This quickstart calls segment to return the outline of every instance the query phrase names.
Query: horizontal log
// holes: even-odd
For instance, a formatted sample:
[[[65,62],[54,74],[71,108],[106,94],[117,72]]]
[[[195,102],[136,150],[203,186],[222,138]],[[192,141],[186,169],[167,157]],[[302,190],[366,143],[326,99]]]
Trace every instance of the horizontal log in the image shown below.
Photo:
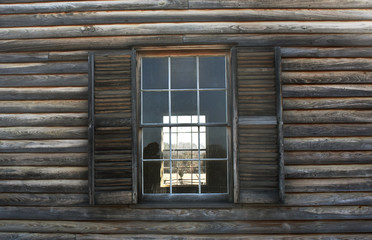
[[[27,127],[8,127],[4,128],[0,127],[0,139],[6,140],[17,139],[80,139],[87,138],[88,132],[88,127],[31,127],[33,128]]]
[[[284,110],[308,109],[372,109],[372,97],[352,97],[354,98],[348,97],[342,98],[311,98],[313,99],[305,98],[307,99],[301,98],[289,98],[283,99],[283,106]],[[305,92],[305,90],[308,87],[303,87]],[[371,92],[372,94],[372,87]]]
[[[75,51],[71,52],[49,52],[27,53],[0,53],[0,62],[7,63],[32,62],[65,61],[87,61],[88,57],[88,52],[86,51]]]
[[[0,88],[0,100],[56,100],[67,99],[65,100],[78,99],[87,99],[88,91],[88,87],[70,87],[36,88]]]
[[[88,73],[88,66],[87,61],[77,61],[75,62],[63,62],[53,63],[55,62],[49,63],[0,63],[0,74],[35,74],[68,73]]]
[[[254,234],[220,234],[216,235],[212,234],[204,235],[195,235],[187,234],[187,238],[195,240],[198,239],[203,239],[207,240],[212,239],[226,239],[237,240],[252,239],[263,240],[270,239],[274,240],[289,239],[305,240],[310,238],[314,240],[330,239],[334,238],[339,239],[356,239],[367,240],[369,236],[368,234],[309,234],[310,235],[302,234],[297,234],[293,235],[287,234],[262,234],[262,233],[258,235]],[[170,235],[154,234],[92,234],[76,234],[76,240],[111,240],[134,239],[176,239],[180,239],[184,238],[184,235],[178,235],[172,234]],[[33,233],[28,233],[24,236],[29,236],[29,238],[22,238],[25,234],[20,234],[16,233],[7,235],[9,233],[1,233],[5,236],[15,236],[21,240],[33,240]],[[38,240],[44,240],[43,234],[38,234]]]
[[[187,6],[187,1],[183,0],[166,0],[159,2],[151,2],[144,0],[120,0],[116,1],[98,1],[88,2],[84,1],[66,2],[61,2],[53,3],[49,2],[43,3],[39,1],[33,4],[5,4],[1,6],[0,10],[0,14],[12,14],[27,13],[64,12],[94,11],[97,10],[105,11],[116,10],[132,10],[139,9],[143,10],[148,9],[185,9]]]
[[[372,164],[372,151],[313,151],[302,151],[300,152],[284,152],[284,157],[287,164],[299,165],[300,164],[306,164],[310,165],[313,164],[359,164],[357,163],[366,164]]]
[[[35,192],[42,193],[88,193],[88,180],[56,180],[52,179],[50,180],[0,180],[0,188],[2,189],[2,193],[18,193],[16,192],[25,193],[37,193]]]
[[[204,9],[215,8],[307,8],[305,9],[312,8],[367,8],[372,7],[372,3],[367,0],[355,1],[349,0],[345,0],[342,2],[342,6],[338,5],[339,2],[336,0],[310,0],[312,1],[304,0],[298,0],[294,2],[290,0],[268,1],[261,1],[247,0],[243,1],[237,0],[226,0],[217,2],[213,0],[189,0],[189,8],[200,8]]]
[[[372,124],[363,124],[359,123],[360,124],[302,124],[286,124],[283,126],[284,136],[287,137],[297,137],[302,136],[306,137],[319,136],[327,137],[336,136],[372,136]]]
[[[282,70],[285,71],[289,70],[292,71],[313,71],[313,70],[317,71],[326,70],[324,71],[337,70],[343,70],[341,71],[350,70],[370,70],[372,66],[372,58],[282,58]]]
[[[154,234],[235,234],[255,233],[258,234],[263,232],[268,233],[337,233],[341,231],[344,233],[370,233],[370,228],[371,220],[338,221],[289,221],[284,224],[280,221],[264,222],[266,221],[236,221],[224,222],[220,221],[200,222],[155,222],[145,221],[115,222],[98,222],[50,221],[0,220],[0,231],[5,232],[29,232],[52,233],[58,232],[61,233],[95,233],[110,234],[114,232],[117,234],[139,234],[143,233]]]
[[[296,178],[342,178],[365,177],[372,177],[372,164],[360,164],[358,165],[306,165],[294,166],[290,165],[284,167],[285,173],[285,179]]]
[[[24,206],[83,206],[83,205],[87,206],[89,201],[88,200],[88,194],[67,194],[51,193],[47,194],[27,193],[0,193],[0,205]],[[1,240],[1,234],[0,237]]]
[[[122,49],[128,47],[145,45],[150,44],[154,46],[159,45],[200,44],[233,44],[245,46],[338,46],[372,46],[372,34],[366,34],[291,34],[290,37],[286,34],[210,34],[208,35],[178,35],[166,36],[162,35],[148,36],[133,36],[97,37],[93,37],[41,39],[0,40],[0,52],[7,52],[11,51],[15,52],[28,51],[64,51],[106,49]]]
[[[61,152],[59,153],[66,152],[87,152],[88,144],[87,140],[0,140],[0,151],[5,153],[6,152]]]
[[[287,151],[293,151],[324,150],[331,150],[329,151],[342,150],[346,151],[349,150],[359,151],[362,150],[372,150],[372,137],[332,137],[334,138],[320,137],[302,138],[296,137],[298,138],[284,138],[284,149]]]
[[[328,58],[339,58],[348,57],[355,58],[368,57],[366,58],[372,57],[372,48],[345,48],[341,47],[333,48],[329,47],[327,48],[318,48],[296,47],[298,48],[290,47],[281,48],[281,54],[282,58],[291,57],[291,58],[298,57],[302,58],[304,57],[315,58],[319,58],[323,57]]]
[[[14,167],[12,166],[6,167],[0,166],[0,179],[10,180],[13,179],[24,179],[22,180],[29,179],[86,179],[88,175],[88,167],[64,167],[60,166],[56,167],[55,166],[51,167],[47,167],[37,166],[33,167],[29,166],[18,166]]]
[[[7,220],[16,219],[33,220],[56,220],[97,221],[171,221],[175,222],[180,221],[216,221],[253,220],[257,221],[268,220],[283,220],[287,221],[296,220],[331,220],[342,219],[346,220],[357,219],[370,219],[372,208],[369,206],[332,206],[306,207],[276,206],[265,205],[259,206],[250,206],[232,208],[228,205],[224,207],[220,205],[215,206],[210,203],[204,205],[204,207],[192,208],[192,203],[177,205],[170,205],[168,202],[162,209],[149,207],[143,204],[136,208],[124,206],[108,207],[69,207],[67,212],[65,207],[28,207],[0,206],[0,219]]]
[[[338,85],[330,84],[323,84],[321,85],[284,85],[282,89],[283,97],[370,97],[372,94],[372,84],[342,84]]]
[[[64,154],[56,153],[0,153],[0,166],[87,166],[88,161],[88,157],[87,153],[62,153]]]
[[[0,101],[0,112],[5,113],[48,113],[46,112],[56,113],[71,112],[69,113],[78,112],[87,112],[88,106],[88,100],[65,100],[35,101]],[[21,94],[17,95],[22,98]],[[84,93],[80,95],[86,95]],[[61,93],[59,97],[62,97]],[[37,97],[34,94],[33,97]]]
[[[283,84],[325,84],[336,83],[340,84],[361,83],[372,83],[372,72],[366,71],[336,71],[308,72],[304,72],[300,71],[296,72],[289,72],[283,71],[281,75],[281,79]]]
[[[283,112],[283,118],[285,123],[370,123],[372,114],[370,110],[288,110]]]
[[[276,22],[272,21],[263,22],[242,22],[204,22],[182,23],[155,23],[123,24],[97,24],[86,26],[82,25],[72,26],[55,26],[33,27],[11,28],[0,28],[0,40],[20,39],[57,38],[65,37],[104,36],[118,36],[149,35],[166,34],[170,35],[189,34],[248,34],[253,33],[270,34],[315,33],[332,34],[353,33],[357,34],[372,33],[372,23],[368,21],[348,22],[350,21],[313,21],[309,22],[285,21]],[[307,67],[298,60],[282,59],[283,70],[292,69],[313,69],[321,65],[312,62],[311,66]],[[367,69],[371,65],[360,60],[356,63],[364,63],[356,69]],[[344,65],[337,62],[336,68]]]
[[[27,240],[48,240],[52,239],[57,240],[76,240],[76,236],[75,234],[57,233],[11,233],[2,233],[4,232],[0,233],[0,239],[8,239]]]
[[[337,178],[333,179],[327,178],[325,179],[286,179],[285,184],[285,189],[287,193],[295,192],[299,193],[314,192],[354,192],[352,191],[359,192],[357,191],[365,192],[372,191],[372,178]]]
[[[372,205],[372,195],[368,192],[333,192],[331,193],[286,193],[285,200],[285,204],[291,206],[325,206],[329,205],[334,206],[339,205],[343,206],[348,205]]]
[[[48,113],[44,114],[0,114],[0,127],[23,126],[44,126],[42,127],[49,126],[88,126],[87,113]]]
[[[0,75],[0,85],[3,87],[42,87],[40,86],[47,87],[62,87],[83,86],[87,86],[88,82],[88,74],[69,74],[57,75],[59,74],[51,75],[32,75],[26,74],[28,75]]]
[[[39,13],[36,17],[30,18],[30,14],[3,15],[0,27],[13,27],[36,26],[79,25],[102,24],[137,23],[183,22],[201,22],[224,21],[293,21],[300,20],[298,21],[340,20],[372,20],[372,14],[370,9],[334,9],[330,11],[327,9],[298,9],[294,10],[290,9],[225,9],[196,10],[194,9],[173,11],[166,10],[136,11],[118,11],[116,8],[115,11],[100,11],[74,12],[73,14],[66,12],[54,13],[60,9],[56,9],[53,13]]]

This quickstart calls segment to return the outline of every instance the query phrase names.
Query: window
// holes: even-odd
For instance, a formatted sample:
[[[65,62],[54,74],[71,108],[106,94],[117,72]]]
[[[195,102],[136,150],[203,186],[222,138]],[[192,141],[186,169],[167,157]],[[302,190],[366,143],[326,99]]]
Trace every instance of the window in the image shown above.
[[[143,199],[159,199],[163,197],[170,199],[187,199],[188,195],[195,199],[201,198],[226,199],[229,195],[230,147],[229,104],[228,53],[217,53],[195,54],[189,53],[175,55],[143,53],[139,55],[140,69],[140,128],[139,132],[140,140],[140,167],[141,193]]]

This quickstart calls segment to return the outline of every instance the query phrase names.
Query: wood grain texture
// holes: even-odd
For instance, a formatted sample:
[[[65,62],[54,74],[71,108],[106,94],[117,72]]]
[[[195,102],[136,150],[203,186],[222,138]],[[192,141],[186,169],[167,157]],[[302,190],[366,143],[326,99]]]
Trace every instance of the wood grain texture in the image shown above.
[[[283,112],[283,118],[285,123],[371,123],[372,112],[369,110],[288,110]]]
[[[291,192],[334,192],[353,192],[351,191],[360,192],[368,192],[372,191],[372,182],[371,178],[340,178],[330,179],[327,178],[323,179],[286,179],[286,191],[290,193]]]
[[[54,74],[42,75],[36,74],[34,75],[28,74],[24,75],[0,75],[0,86],[3,87],[71,87],[76,86],[85,87],[87,86],[88,78],[87,74]]]
[[[114,36],[155,35],[160,33],[168,35],[191,34],[260,34],[291,34],[295,33],[300,34],[313,33],[317,34],[321,33],[326,34],[340,34],[344,33],[365,34],[372,32],[372,23],[369,21],[360,21],[356,22],[320,21],[305,22],[287,21],[280,22],[272,21],[265,22],[204,22],[184,23],[180,22],[176,23],[159,23],[119,24],[102,24],[67,26],[21,27],[23,28],[0,28],[0,40],[21,39],[60,38],[63,37],[75,37]],[[285,60],[283,63],[283,70],[294,66],[293,61]],[[363,64],[359,69],[368,66]]]
[[[372,83],[372,72],[368,71],[313,71],[309,72],[297,71],[291,72],[283,71],[281,77],[284,84],[353,84],[368,84]]]
[[[33,128],[27,127],[11,127],[1,128],[0,126],[0,139],[6,140],[17,139],[82,139],[87,138],[87,127],[31,127]]]
[[[68,152],[87,152],[87,140],[83,139],[84,140],[80,140],[73,139],[75,140],[0,140],[0,148],[1,152],[6,152],[13,153],[20,152],[18,153],[25,152],[61,152],[59,153]]]
[[[358,123],[360,124],[286,124],[284,127],[284,133],[285,137],[296,137],[301,136],[305,137],[320,136],[326,137],[337,136],[372,136],[372,124],[364,124]]]
[[[324,84],[320,85],[283,85],[283,97],[331,97],[329,96],[336,97],[370,97],[372,93],[372,85],[370,84]]]
[[[339,206],[352,205],[372,205],[372,195],[368,192],[333,192],[331,193],[286,193],[286,198],[285,200],[287,205],[294,206],[325,206],[327,205],[334,206],[341,205]]]
[[[43,180],[0,180],[0,187],[3,193],[88,193],[88,187],[87,180],[56,180],[52,179],[47,181]]]
[[[0,127],[25,126],[38,126],[42,127],[49,126],[87,126],[87,113],[52,113],[38,114],[32,113],[34,114],[0,114]]]
[[[3,15],[0,24],[1,27],[47,26],[80,25],[109,24],[132,23],[149,23],[172,22],[200,22],[223,21],[293,21],[300,20],[298,21],[341,20],[372,20],[372,14],[370,9],[334,9],[330,11],[326,9],[235,9],[210,9],[207,11],[194,9],[171,11],[173,10],[160,10],[116,11],[100,11],[95,11],[79,12],[69,13],[65,12],[39,13],[34,17],[31,18],[29,14],[19,14],[15,15],[11,14]]]
[[[357,57],[359,58],[283,58],[282,63],[282,67],[283,71],[291,70],[293,71],[297,71],[301,70],[306,71],[310,71],[314,70],[319,71],[342,70],[340,71],[351,70],[370,70],[372,65],[372,58],[363,58]]]
[[[284,146],[286,151],[298,151],[321,150],[327,150],[331,151],[338,150],[345,150],[343,151],[352,150],[356,151],[365,150],[372,150],[372,137],[334,137],[330,138],[326,137],[320,137],[302,138],[296,137],[298,138],[288,138],[284,139]]]
[[[71,194],[49,193],[45,193],[41,194],[37,193],[0,193],[0,205],[23,206],[65,206],[63,207],[70,206],[86,206],[88,203],[88,194]]]
[[[0,112],[5,113],[47,113],[49,112],[54,113],[58,113],[71,112],[69,113],[78,112],[86,112],[88,104],[86,100],[67,100],[59,101],[61,100],[41,101],[0,101]],[[28,97],[32,98],[33,97],[38,98],[35,93],[34,97],[30,94]],[[23,97],[23,96],[19,96],[19,98]],[[76,98],[81,98],[80,96]],[[62,94],[59,96],[62,97]]]
[[[372,151],[321,151],[309,151],[289,152],[285,152],[286,164],[291,164],[295,165],[304,164],[352,164],[368,164],[372,163]]]
[[[37,62],[33,63],[0,63],[0,75],[5,74],[42,74],[42,73],[46,74],[55,73],[55,74],[62,73],[87,73],[88,69],[87,68],[87,63],[83,61],[78,61],[74,62],[69,62],[47,63],[41,63]]]
[[[0,231],[26,232],[31,230],[35,232],[50,233],[54,232],[73,233],[104,233],[109,234],[115,231],[115,233],[138,234],[145,232],[149,234],[167,234],[170,230],[175,234],[233,234],[258,233],[262,232],[271,233],[337,233],[339,229],[342,225],[344,232],[349,233],[360,232],[369,233],[370,229],[371,220],[338,221],[291,221],[285,222],[285,224],[281,221],[276,222],[254,221],[207,222],[182,222],[182,224],[175,222],[164,223],[160,222],[141,222],[137,221],[123,222],[93,222],[53,221],[20,221],[2,220],[0,223]]]
[[[366,97],[363,98],[359,97],[345,97],[343,98],[320,98],[322,99],[316,98],[289,98],[283,99],[283,108],[287,110],[304,109],[310,109],[308,110],[315,109],[372,109],[372,97]],[[334,95],[329,94],[332,96]]]
[[[9,239],[28,240],[48,240],[52,239],[57,240],[76,240],[76,234],[56,233],[10,233],[1,232],[0,235],[0,239]]]
[[[42,62],[65,61],[86,61],[88,56],[88,55],[87,51],[75,51],[71,52],[43,52],[15,53],[0,53],[0,62],[9,63],[17,63],[24,62],[28,63],[33,62]],[[29,21],[29,17],[28,15],[28,19]]]
[[[350,58],[372,57],[372,48],[363,48],[353,47],[349,48],[341,47],[314,48],[304,47],[287,47],[282,49],[282,57],[285,58],[289,57],[294,58],[298,57],[301,58],[307,57],[312,58],[318,58],[322,57],[329,58],[337,58],[352,57]]]
[[[87,167],[64,167],[60,166],[58,167],[50,166],[52,167],[32,166],[14,166],[16,167],[10,166],[0,166],[0,179],[9,179],[7,180],[14,179],[87,179]]]
[[[294,178],[298,179],[305,178],[344,178],[363,177],[370,178],[372,175],[372,164],[360,164],[358,165],[306,165],[294,166],[290,165],[285,167],[285,177],[288,179]]]

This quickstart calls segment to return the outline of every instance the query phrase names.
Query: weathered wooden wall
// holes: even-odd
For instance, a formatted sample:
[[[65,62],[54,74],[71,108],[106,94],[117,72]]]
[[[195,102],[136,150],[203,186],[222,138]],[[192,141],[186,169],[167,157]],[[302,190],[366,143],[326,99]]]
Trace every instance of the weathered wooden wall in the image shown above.
[[[155,238],[252,239],[330,239],[370,239],[372,228],[372,3],[368,0],[313,0],[243,1],[231,0],[219,1],[177,0],[147,1],[143,0],[109,1],[0,0],[0,239],[133,239]],[[186,44],[223,44],[247,46],[280,46],[282,53],[282,68],[286,199],[283,205],[210,205],[207,209],[200,206],[152,206],[92,207],[88,206],[87,121],[88,50],[121,49],[147,45],[181,45]]]

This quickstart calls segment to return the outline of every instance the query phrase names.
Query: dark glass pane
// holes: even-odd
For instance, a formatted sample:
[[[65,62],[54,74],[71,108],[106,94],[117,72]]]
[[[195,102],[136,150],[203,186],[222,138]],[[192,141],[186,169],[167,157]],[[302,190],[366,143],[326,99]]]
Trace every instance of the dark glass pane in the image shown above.
[[[174,89],[196,89],[197,87],[196,74],[196,58],[194,57],[181,57],[179,58],[171,58],[171,88]]]
[[[225,91],[200,91],[200,112],[201,116],[205,116],[206,118],[206,122],[218,122],[223,123],[221,122],[226,122],[226,95]]]
[[[201,175],[205,174],[206,178],[206,184],[202,184],[202,193],[227,193],[227,161],[223,160],[219,161],[215,161],[211,160],[213,161],[202,161],[201,163],[203,167],[201,168],[202,172]]]
[[[198,165],[199,165],[198,161],[172,161],[172,192],[175,193],[198,193],[199,191],[199,174]]]
[[[200,73],[199,80],[200,88],[225,88],[226,80],[225,82],[226,75],[225,70],[226,72],[225,56],[217,56],[213,57],[200,57],[199,60],[199,75]]]
[[[174,123],[178,122],[180,120],[179,116],[186,116],[190,118],[191,120],[190,116],[197,115],[197,93],[193,91],[189,91],[191,92],[172,92],[171,97],[172,97],[171,101],[172,101],[171,111],[172,117],[171,122]],[[177,120],[173,117],[177,117],[178,115],[178,119]]]
[[[142,61],[142,88],[145,89],[168,89],[168,58],[143,58]]]
[[[143,128],[143,135],[142,139],[143,143],[143,159],[162,159],[169,158],[169,156],[167,158],[167,154],[169,155],[169,128],[167,127],[156,127],[152,128]]]
[[[227,157],[227,153],[226,132],[226,127],[207,127],[206,133],[207,131],[206,144],[206,158],[225,158]]]
[[[143,92],[143,123],[163,123],[164,119],[164,116],[168,116],[169,114],[168,99],[168,92]]]
[[[147,161],[143,162],[143,169],[144,193],[168,193],[170,192],[169,181],[169,161]]]

